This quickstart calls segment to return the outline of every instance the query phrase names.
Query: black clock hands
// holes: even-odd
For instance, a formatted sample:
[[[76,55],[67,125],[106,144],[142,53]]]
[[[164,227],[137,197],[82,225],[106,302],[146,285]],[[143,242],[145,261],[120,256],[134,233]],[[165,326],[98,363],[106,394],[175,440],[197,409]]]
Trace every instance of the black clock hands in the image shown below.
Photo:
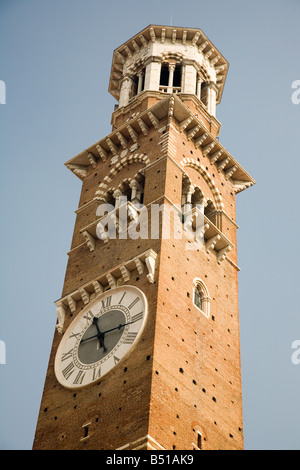
[[[126,324],[121,324],[116,327],[110,329],[103,332],[103,334],[105,334],[112,331],[117,329],[121,329],[123,327],[131,324],[135,322],[133,320],[132,322],[124,323]]]
[[[96,327],[97,331],[97,335],[96,336],[98,337],[100,345],[100,347],[103,347],[103,351],[106,352],[107,349],[104,344],[104,332],[101,332],[98,325],[97,319],[95,316],[93,319],[93,323]]]
[[[81,340],[80,343],[82,343],[91,339],[93,339],[97,337],[99,338],[101,348],[102,347],[104,347],[104,335],[107,333],[112,331],[121,329],[121,328],[131,324],[138,320],[136,320],[123,324],[121,324],[116,327],[110,329],[103,332],[101,332],[97,323],[97,319],[95,316],[93,319],[93,323],[94,323],[97,329],[97,334]],[[103,350],[106,351],[106,348]]]

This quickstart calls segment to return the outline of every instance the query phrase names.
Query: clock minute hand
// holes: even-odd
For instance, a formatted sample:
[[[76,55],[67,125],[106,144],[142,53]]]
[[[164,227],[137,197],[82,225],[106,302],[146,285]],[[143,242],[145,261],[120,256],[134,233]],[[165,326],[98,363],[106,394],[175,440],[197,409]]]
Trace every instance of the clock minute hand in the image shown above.
[[[103,332],[103,334],[105,334],[112,331],[117,329],[121,329],[123,327],[131,324],[135,322],[137,320],[133,321],[123,324],[121,324],[116,327],[110,329]]]
[[[121,328],[130,324],[134,323],[134,321],[119,325],[118,326],[100,333],[102,337],[103,336],[107,333],[113,331],[117,329],[121,329]],[[81,343],[97,337],[99,337],[99,333],[97,333],[97,334],[87,338],[82,339],[81,342]],[[98,332],[99,329],[100,332],[98,325],[94,322],[96,326]]]
[[[82,339],[81,339],[80,343],[82,343],[91,339],[98,337],[98,334],[94,335],[90,337]]]
[[[132,322],[124,324],[122,324],[118,325],[118,326],[111,329],[105,331],[100,333],[102,336],[107,333],[117,329],[119,329],[131,323],[134,323]],[[79,342],[82,343],[91,339],[93,339],[99,337],[99,335],[98,333],[94,335],[83,339]]]

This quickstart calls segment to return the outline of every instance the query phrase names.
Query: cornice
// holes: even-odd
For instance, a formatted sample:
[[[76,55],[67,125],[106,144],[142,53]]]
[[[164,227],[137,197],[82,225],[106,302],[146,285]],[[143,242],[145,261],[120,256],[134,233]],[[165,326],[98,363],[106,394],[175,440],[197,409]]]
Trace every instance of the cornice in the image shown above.
[[[112,156],[122,156],[122,152],[130,149],[131,153],[138,148],[139,135],[148,135],[149,129],[153,126],[157,131],[162,124],[166,125],[166,118],[169,123],[175,118],[180,132],[185,134],[187,139],[193,143],[196,149],[201,149],[203,155],[209,159],[211,164],[215,166],[217,171],[223,175],[225,180],[229,182],[233,185],[233,190],[237,193],[255,184],[255,181],[228,151],[224,148],[216,137],[212,135],[200,118],[194,115],[190,109],[183,103],[179,96],[175,95],[168,95],[165,99],[160,101],[147,110],[136,113],[117,129],[65,163],[67,167],[83,180],[87,173],[87,170],[90,165],[95,169],[99,161],[105,161]],[[187,165],[192,162],[192,159],[185,158],[183,162]]]

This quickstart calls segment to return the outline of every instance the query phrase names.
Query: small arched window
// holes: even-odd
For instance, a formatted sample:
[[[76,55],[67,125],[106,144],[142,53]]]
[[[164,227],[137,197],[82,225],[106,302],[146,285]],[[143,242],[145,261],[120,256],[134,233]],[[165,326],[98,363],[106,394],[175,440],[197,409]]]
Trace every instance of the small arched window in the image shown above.
[[[136,74],[131,77],[131,98],[133,98],[144,90],[145,80],[145,68],[143,68]]]
[[[200,289],[199,285],[197,285],[194,289],[194,303],[201,311],[202,309],[202,299],[203,295]]]
[[[194,278],[193,295],[193,301],[194,305],[202,312],[200,313],[204,314],[208,319],[210,315],[210,299],[207,287],[206,286],[202,280],[198,278],[196,278],[195,280]]]

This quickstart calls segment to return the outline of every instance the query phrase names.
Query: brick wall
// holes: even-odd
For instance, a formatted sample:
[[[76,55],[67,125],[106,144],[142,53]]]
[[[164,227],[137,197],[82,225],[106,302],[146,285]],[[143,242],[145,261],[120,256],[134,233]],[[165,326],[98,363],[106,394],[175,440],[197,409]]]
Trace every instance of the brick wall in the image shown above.
[[[178,124],[174,120],[170,123],[166,120],[161,121],[159,129],[150,128],[147,136],[140,135],[135,152],[148,157],[149,161],[129,162],[113,175],[105,188],[106,192],[119,186],[125,178],[132,178],[142,169],[145,179],[144,204],[148,206],[154,202],[180,206],[182,178],[184,171],[194,185],[199,185],[205,196],[214,201],[212,186],[194,167],[181,165],[185,157],[201,163],[219,191],[224,207],[221,216],[223,232],[235,246],[228,258],[218,265],[215,253],[207,253],[204,248],[198,251],[186,249],[188,239],[165,239],[111,240],[106,244],[96,239],[95,251],[90,252],[79,231],[95,220],[97,203],[95,195],[101,184],[114,167],[109,156],[106,162],[99,161],[96,168],[90,168],[83,183],[62,295],[66,295],[103,273],[150,248],[158,254],[154,283],[149,283],[145,273],[132,272],[129,283],[138,287],[146,294],[149,304],[148,320],[140,340],[129,355],[97,383],[76,391],[65,390],[56,380],[54,372],[54,357],[62,336],[55,332],[46,378],[34,445],[34,449],[115,449],[143,439],[147,448],[161,446],[167,449],[193,449],[197,443],[197,432],[201,432],[203,449],[239,449],[243,447],[238,305],[238,283],[235,212],[235,197],[231,186],[184,134],[179,132]],[[211,314],[207,319],[193,303],[193,279],[198,276],[207,286],[211,300]],[[83,307],[82,302],[78,302],[76,312],[67,311],[64,331]],[[151,436],[151,446],[148,441],[147,435]],[[151,219],[149,214],[149,231],[151,227]]]

